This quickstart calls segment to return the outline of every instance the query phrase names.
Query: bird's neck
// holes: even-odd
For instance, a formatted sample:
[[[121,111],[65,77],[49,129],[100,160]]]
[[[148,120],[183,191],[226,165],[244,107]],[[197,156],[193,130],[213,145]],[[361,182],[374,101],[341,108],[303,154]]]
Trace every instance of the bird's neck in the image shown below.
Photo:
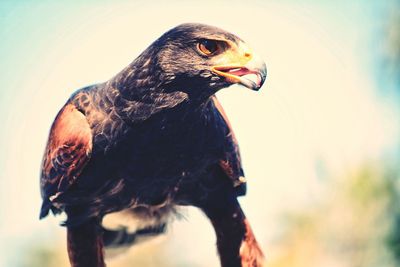
[[[108,86],[118,90],[122,97],[128,100],[143,101],[149,100],[154,92],[160,93],[162,89],[162,76],[158,66],[154,62],[154,56],[150,54],[150,52],[145,51],[115,76],[107,82]]]
[[[189,110],[197,110],[205,106],[209,98],[212,94],[194,94],[189,92],[204,92],[204,88],[190,88],[196,87],[198,83],[194,80],[188,81],[179,77],[172,77],[162,71],[153,61],[154,60],[152,56],[142,54],[128,66],[103,85],[102,94],[108,98],[113,100],[115,106],[120,116],[130,121],[144,120],[161,111],[174,108],[179,105],[190,106]]]

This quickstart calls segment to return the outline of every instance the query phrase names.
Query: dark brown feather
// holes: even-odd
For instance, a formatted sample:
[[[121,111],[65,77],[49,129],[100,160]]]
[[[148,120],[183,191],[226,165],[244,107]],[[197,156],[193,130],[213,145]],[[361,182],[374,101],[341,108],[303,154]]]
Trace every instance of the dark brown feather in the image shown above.
[[[242,167],[240,153],[238,143],[234,133],[233,129],[229,120],[222,106],[215,95],[212,98],[215,107],[223,118],[226,124],[229,129],[229,135],[226,137],[230,139],[231,148],[226,150],[224,157],[219,161],[219,165],[228,177],[233,180],[235,187],[239,186],[245,183],[244,175]]]
[[[212,222],[217,238],[217,246],[222,267],[259,267],[264,266],[264,256],[258,244],[246,217],[242,210],[236,197],[233,193],[231,188],[225,187],[211,193],[206,201],[201,204],[201,208]]]
[[[103,240],[102,235],[99,229],[96,221],[92,219],[92,220],[78,226],[68,227],[67,234],[67,239],[68,253],[70,261],[72,267],[105,267],[104,259],[103,254]]]

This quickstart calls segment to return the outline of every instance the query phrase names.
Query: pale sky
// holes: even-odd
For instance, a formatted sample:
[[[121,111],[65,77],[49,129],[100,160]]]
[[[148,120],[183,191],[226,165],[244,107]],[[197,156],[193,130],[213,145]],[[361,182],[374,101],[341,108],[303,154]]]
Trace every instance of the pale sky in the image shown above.
[[[265,59],[268,70],[267,82],[259,92],[253,92],[238,86],[232,86],[219,94],[239,140],[248,181],[248,195],[240,200],[266,252],[278,226],[276,219],[282,210],[302,207],[318,200],[325,190],[321,181],[321,170],[330,174],[340,174],[365,161],[377,159],[396,142],[396,118],[392,107],[381,101],[374,86],[368,49],[376,27],[376,13],[383,9],[366,1],[334,1],[330,4],[316,1],[245,1],[218,2],[214,1],[199,1],[194,4],[182,1],[163,3],[144,1],[64,1],[35,3],[31,1],[2,1],[0,5],[0,83],[0,113],[3,129],[0,133],[0,239],[8,241],[1,245],[0,266],[7,266],[25,240],[61,238],[63,229],[57,225],[58,219],[38,220],[40,203],[39,184],[39,171],[42,154],[50,125],[57,112],[74,90],[87,85],[107,80],[121,70],[162,33],[178,24],[186,22],[200,22],[217,26],[237,34]],[[190,211],[186,220],[175,223],[173,237],[169,239],[171,249],[186,248],[195,237],[199,248],[195,253],[187,249],[183,261],[201,263],[205,257],[216,263],[214,250],[200,248],[214,245],[213,234],[207,221],[198,212]]]

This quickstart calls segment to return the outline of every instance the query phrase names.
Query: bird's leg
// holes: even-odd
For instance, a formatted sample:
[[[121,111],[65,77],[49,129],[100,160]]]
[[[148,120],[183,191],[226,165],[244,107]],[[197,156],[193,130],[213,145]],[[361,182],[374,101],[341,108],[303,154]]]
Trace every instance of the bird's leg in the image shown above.
[[[90,221],[80,225],[67,228],[67,239],[68,253],[70,261],[72,267],[105,267],[104,259],[103,254],[103,244],[102,235],[95,220]]]
[[[203,202],[200,207],[205,213],[211,221],[216,233],[218,250],[222,267],[259,267],[263,266],[264,260],[263,254],[256,240],[248,222],[237,200],[236,195],[232,192],[216,192],[208,197],[207,201]]]

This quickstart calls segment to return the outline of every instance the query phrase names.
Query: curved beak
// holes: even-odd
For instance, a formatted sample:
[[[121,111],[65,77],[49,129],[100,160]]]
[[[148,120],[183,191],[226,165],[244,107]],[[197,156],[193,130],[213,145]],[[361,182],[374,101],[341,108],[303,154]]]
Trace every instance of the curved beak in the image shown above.
[[[253,55],[247,62],[242,62],[245,64],[232,64],[213,66],[212,69],[215,73],[226,78],[226,80],[232,83],[238,83],[250,89],[258,91],[264,83],[266,79],[267,71],[266,66],[262,59],[258,57]],[[239,61],[244,61],[243,59]]]

